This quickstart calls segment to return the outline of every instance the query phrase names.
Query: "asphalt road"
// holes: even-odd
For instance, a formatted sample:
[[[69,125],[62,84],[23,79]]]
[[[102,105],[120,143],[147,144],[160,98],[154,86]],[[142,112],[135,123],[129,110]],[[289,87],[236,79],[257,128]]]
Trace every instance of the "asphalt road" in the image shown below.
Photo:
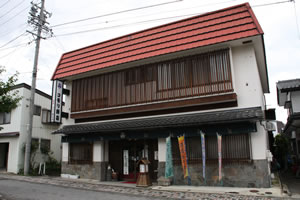
[[[79,189],[69,188],[50,185],[44,184],[38,184],[20,181],[4,179],[0,179],[0,200],[60,200],[150,200],[161,199],[163,198],[143,197],[116,193],[100,192]]]

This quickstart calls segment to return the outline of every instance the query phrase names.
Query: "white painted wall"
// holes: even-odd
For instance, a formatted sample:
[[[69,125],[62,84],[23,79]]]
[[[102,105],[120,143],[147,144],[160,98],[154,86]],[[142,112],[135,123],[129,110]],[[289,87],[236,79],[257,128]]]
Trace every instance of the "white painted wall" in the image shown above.
[[[18,142],[18,139],[17,137],[15,138],[2,138],[0,139],[0,143],[9,143],[8,158],[7,168],[7,172],[16,173],[18,173],[19,169],[18,164],[18,156],[19,158],[18,149],[17,147],[19,146]]]
[[[11,123],[6,125],[1,125],[3,128],[0,133],[13,132],[19,132],[20,136],[15,138],[11,139],[0,138],[0,141],[10,141],[9,151],[8,166],[8,172],[18,173],[19,169],[23,168],[24,162],[24,154],[23,147],[25,143],[28,131],[29,115],[29,106],[30,90],[26,88],[18,88],[19,94],[23,99],[19,102],[19,106],[11,112]],[[51,133],[59,127],[56,125],[50,125],[42,124],[42,119],[41,121],[42,113],[41,116],[34,116],[33,123],[33,128],[32,137],[40,139],[40,138],[47,139],[51,139],[51,150],[55,159],[59,161],[61,160],[61,135],[52,135]],[[41,95],[36,93],[35,96],[34,104],[38,105],[42,108],[50,110],[51,100]]]
[[[62,161],[64,162],[68,162],[69,160],[69,143],[62,143]]]
[[[292,108],[294,113],[299,112],[300,112],[300,91],[293,91],[295,92],[291,92],[291,96]]]
[[[236,47],[232,48],[232,61],[234,73],[234,90],[237,94],[238,102],[238,107],[241,108],[254,107],[261,106],[264,110],[264,97],[261,83],[257,64],[254,49],[252,45],[243,45],[245,46]]]
[[[264,130],[263,124],[265,127],[265,125],[264,121],[262,126],[259,122],[256,123],[257,127],[257,132],[251,133],[250,133],[252,148],[252,159],[255,160],[261,160],[266,159],[267,155],[266,156],[266,151],[268,148],[268,138],[267,131]]]
[[[158,141],[158,161],[161,162],[165,162],[166,160],[166,138],[159,138]]]
[[[106,142],[104,141],[96,141],[95,143],[94,141],[93,148],[93,162],[101,162],[108,161],[108,152],[109,150],[108,145],[109,145],[107,141]]]

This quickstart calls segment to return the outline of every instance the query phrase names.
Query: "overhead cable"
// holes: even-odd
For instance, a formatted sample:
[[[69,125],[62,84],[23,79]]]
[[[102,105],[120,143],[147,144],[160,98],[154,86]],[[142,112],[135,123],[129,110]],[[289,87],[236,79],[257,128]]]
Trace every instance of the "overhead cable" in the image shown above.
[[[70,24],[72,24],[85,21],[94,19],[102,17],[114,15],[123,13],[130,12],[134,11],[139,10],[150,8],[164,5],[175,3],[183,1],[184,0],[175,0],[173,1],[166,2],[158,4],[157,4],[146,6],[130,9],[116,12],[102,15],[97,16],[93,17],[91,17],[83,19],[72,21],[64,23],[51,26],[52,27],[56,27],[65,25]]]

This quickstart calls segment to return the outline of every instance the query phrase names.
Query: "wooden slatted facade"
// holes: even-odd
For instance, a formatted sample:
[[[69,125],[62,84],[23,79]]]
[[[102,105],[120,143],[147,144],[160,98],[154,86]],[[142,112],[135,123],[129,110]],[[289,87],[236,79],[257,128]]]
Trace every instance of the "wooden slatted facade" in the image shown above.
[[[236,162],[251,162],[251,149],[250,138],[249,134],[239,134],[235,135],[222,135],[222,161],[224,164],[228,164]],[[197,163],[202,163],[202,157],[201,140],[200,135],[196,137],[186,137],[186,147],[188,160],[190,164]],[[218,163],[218,150],[217,137],[210,135],[206,137],[206,159],[208,163]],[[172,148],[173,158],[174,164],[179,165],[181,164],[180,153],[178,145],[177,138],[172,138]]]
[[[72,86],[72,104],[71,111],[76,112],[90,110],[109,108],[156,102],[167,102],[171,100],[184,99],[182,98],[205,96],[215,94],[222,94],[234,91],[233,90],[229,51],[229,48],[215,51],[168,61],[136,67],[124,70],[112,72],[82,79],[74,80]]]

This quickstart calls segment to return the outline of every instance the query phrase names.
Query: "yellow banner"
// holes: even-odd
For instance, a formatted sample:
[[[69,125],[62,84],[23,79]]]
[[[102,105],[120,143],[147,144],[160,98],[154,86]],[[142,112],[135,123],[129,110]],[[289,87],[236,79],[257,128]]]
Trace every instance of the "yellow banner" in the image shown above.
[[[181,161],[183,170],[184,178],[188,177],[189,176],[188,171],[187,155],[186,151],[185,142],[184,136],[180,136],[182,137],[178,137],[179,148],[180,150]]]

